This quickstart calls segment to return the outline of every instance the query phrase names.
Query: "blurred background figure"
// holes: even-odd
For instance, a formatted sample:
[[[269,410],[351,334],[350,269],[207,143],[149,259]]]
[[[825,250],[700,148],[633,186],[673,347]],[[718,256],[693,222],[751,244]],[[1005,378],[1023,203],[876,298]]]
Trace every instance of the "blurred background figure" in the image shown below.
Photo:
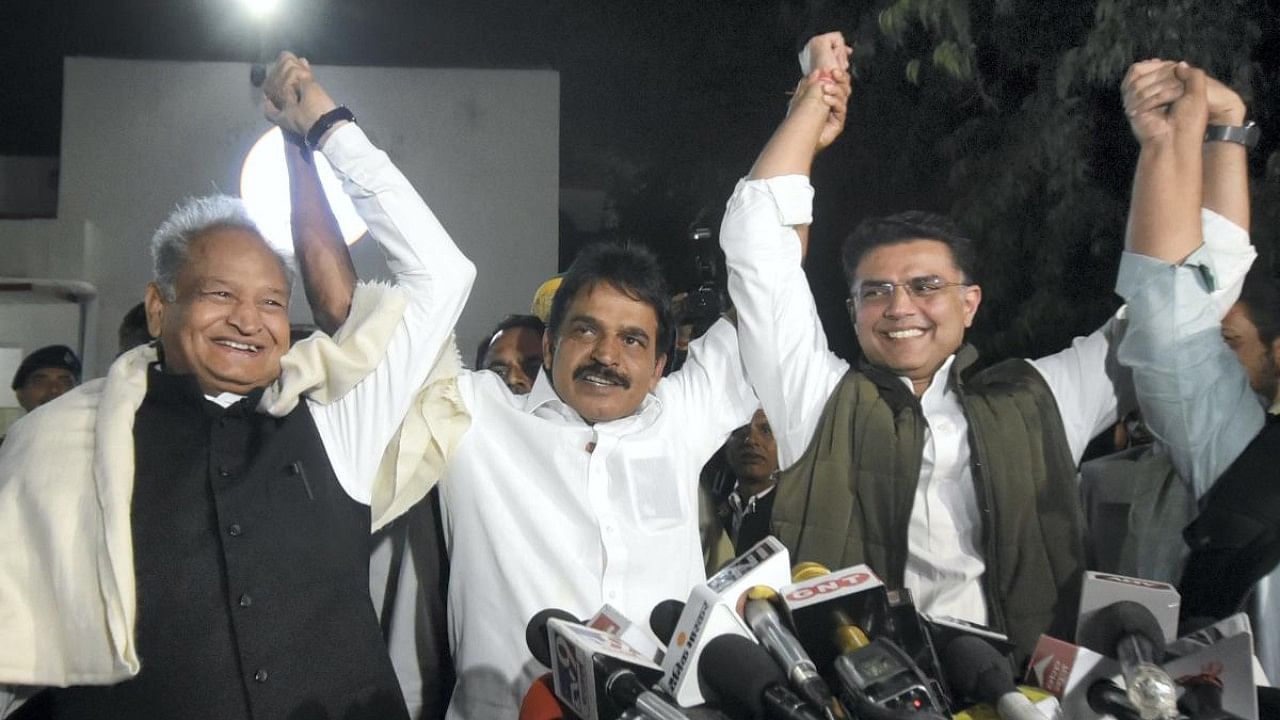
[[[27,412],[53,400],[77,386],[81,379],[81,361],[71,349],[64,345],[54,345],[41,348],[26,356],[15,373],[11,386],[22,408]]]
[[[545,326],[542,320],[533,315],[509,315],[496,326],[486,340],[482,341],[477,349],[475,364],[476,370],[491,370],[501,377],[513,394],[522,395],[530,392],[541,368],[543,360],[542,342]]]
[[[770,534],[770,523],[774,494],[779,475],[777,448],[772,429],[763,410],[758,408],[749,423],[734,430],[719,454],[704,468],[703,481],[711,496],[719,524],[732,544],[734,557],[740,554]],[[716,559],[727,560],[728,555]]]
[[[144,304],[140,301],[124,315],[118,329],[118,346],[116,356],[122,355],[132,348],[150,343],[153,339],[147,327]]]

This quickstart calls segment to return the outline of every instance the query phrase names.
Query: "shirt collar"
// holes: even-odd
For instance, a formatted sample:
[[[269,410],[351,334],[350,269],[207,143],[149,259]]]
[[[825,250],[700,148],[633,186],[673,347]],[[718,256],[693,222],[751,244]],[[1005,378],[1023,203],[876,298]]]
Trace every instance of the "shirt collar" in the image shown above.
[[[957,355],[951,354],[934,373],[929,385],[920,398],[922,404],[927,400],[939,400],[948,392],[949,380],[949,373]],[[914,386],[912,380],[905,376],[898,376],[899,380],[905,385],[908,390],[914,394]]]

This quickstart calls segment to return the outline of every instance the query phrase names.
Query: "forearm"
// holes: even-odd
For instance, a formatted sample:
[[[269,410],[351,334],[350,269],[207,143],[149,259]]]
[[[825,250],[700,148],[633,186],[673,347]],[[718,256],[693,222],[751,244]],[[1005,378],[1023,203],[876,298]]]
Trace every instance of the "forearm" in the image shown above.
[[[1201,173],[1203,164],[1201,143],[1197,137],[1193,143],[1188,138],[1189,132],[1145,143],[1140,153],[1135,176],[1126,236],[1126,247],[1129,251],[1173,263],[1179,263],[1198,248],[1202,241],[1199,214],[1202,191]]]
[[[749,179],[764,179],[786,175],[810,175],[813,160],[816,154],[816,143],[826,118],[826,109],[802,108],[788,116],[777,129],[761,152],[751,170]]]
[[[357,278],[354,266],[335,217],[326,199],[311,153],[298,143],[285,141],[285,153],[290,185],[292,240],[306,295],[317,325],[326,333],[333,334],[347,317]]]
[[[1203,206],[1220,214],[1247,231],[1250,226],[1250,214],[1247,157],[1247,148],[1237,143],[1216,141],[1205,143],[1203,153]],[[1239,103],[1237,98],[1229,106],[1209,115],[1209,124],[1238,126],[1243,125],[1246,113],[1243,103]]]

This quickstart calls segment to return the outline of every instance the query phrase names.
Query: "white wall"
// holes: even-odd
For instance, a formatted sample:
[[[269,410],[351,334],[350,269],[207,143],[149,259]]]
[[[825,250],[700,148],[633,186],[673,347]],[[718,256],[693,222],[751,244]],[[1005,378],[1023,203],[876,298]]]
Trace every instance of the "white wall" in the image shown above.
[[[260,113],[246,64],[70,58],[66,59],[58,219],[53,221],[0,221],[0,275],[86,279],[99,289],[95,361],[86,376],[99,376],[114,353],[116,326],[126,310],[139,299],[150,272],[146,240],[179,199],[216,190],[237,193],[241,159],[268,125]],[[336,100],[351,107],[362,126],[412,181],[480,272],[457,332],[464,357],[468,357],[487,328],[508,312],[527,312],[535,288],[555,271],[558,241],[559,78],[553,71],[442,70],[394,68],[316,67],[316,74]],[[386,275],[385,265],[374,243],[366,239],[352,248],[358,270],[365,277]],[[311,319],[300,291],[294,297],[294,319],[305,322]],[[25,345],[21,338],[6,337],[6,328],[0,326],[0,344]]]

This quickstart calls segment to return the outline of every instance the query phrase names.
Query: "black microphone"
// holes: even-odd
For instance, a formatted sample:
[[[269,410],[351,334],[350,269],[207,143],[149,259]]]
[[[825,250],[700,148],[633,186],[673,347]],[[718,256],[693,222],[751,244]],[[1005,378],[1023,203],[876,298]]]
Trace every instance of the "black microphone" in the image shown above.
[[[651,610],[649,621],[650,629],[661,642],[669,645],[685,606],[685,602],[675,599],[668,599],[660,602]]]
[[[736,717],[745,717],[756,720],[823,720],[823,716],[810,708],[805,701],[791,691],[781,670],[770,655],[759,645],[740,635],[726,634],[711,639],[704,648],[698,661],[698,677],[703,684],[713,690],[721,705]]]
[[[1158,622],[1149,609],[1138,603],[1130,601],[1118,601],[1100,609],[1090,616],[1079,629],[1078,637],[1082,646],[1119,660],[1125,680],[1127,698],[1144,718],[1177,718],[1177,688],[1167,672],[1159,666],[1164,654],[1164,636]]]
[[[1109,679],[1104,678],[1097,680],[1088,687],[1086,695],[1089,707],[1096,713],[1100,715],[1109,715],[1119,720],[1143,720],[1141,715],[1129,702],[1124,690],[1118,687]]]
[[[1222,705],[1223,691],[1222,680],[1207,674],[1180,679],[1179,683],[1184,688],[1184,692],[1178,703],[1179,709],[1195,720],[1241,720],[1239,716],[1223,709]]]
[[[1009,663],[994,647],[977,637],[970,635],[959,635],[947,644],[942,653],[942,664],[949,686],[956,695],[972,699],[995,707],[1001,720],[1047,720],[1044,716],[1027,697],[1017,690]]]
[[[552,619],[564,620],[573,623],[579,622],[575,616],[560,608],[545,608],[534,615],[526,625],[526,645],[533,657],[546,667],[551,668],[551,653],[547,627],[548,621]]]

